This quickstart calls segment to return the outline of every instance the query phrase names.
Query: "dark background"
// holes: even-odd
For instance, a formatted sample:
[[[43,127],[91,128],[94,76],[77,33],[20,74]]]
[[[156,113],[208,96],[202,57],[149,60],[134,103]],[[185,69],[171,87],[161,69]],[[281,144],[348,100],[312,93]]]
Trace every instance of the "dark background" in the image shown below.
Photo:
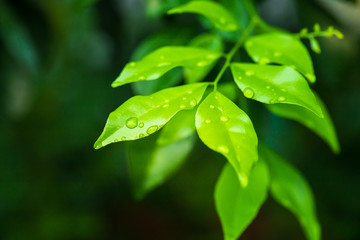
[[[192,37],[204,30],[194,16],[177,17],[161,15],[169,8],[185,1],[177,0],[13,0],[0,0],[0,215],[0,240],[25,240],[117,239],[121,240],[158,239],[221,239],[222,235],[220,224],[215,212],[213,200],[214,185],[225,161],[220,155],[209,151],[199,140],[184,167],[162,186],[151,193],[140,203],[133,200],[129,182],[124,143],[118,143],[96,151],[91,147],[103,129],[108,114],[133,94],[129,85],[114,89],[109,86],[117,76],[137,45],[148,36],[165,29],[176,28],[184,22]],[[344,32],[345,39],[320,39],[323,54],[312,54],[318,80],[314,87],[327,105],[336,126],[342,150],[341,154],[334,155],[321,139],[305,128],[294,122],[278,118],[264,111],[260,104],[254,104],[252,115],[259,137],[295,165],[309,181],[316,198],[318,215],[323,228],[323,240],[360,240],[360,146],[360,1],[337,1],[323,0],[311,1],[269,0],[257,2],[259,11],[267,22],[294,32],[318,22],[324,27],[332,25]],[[298,222],[290,213],[269,199],[241,239],[261,240],[305,239]],[[212,72],[207,80],[212,81],[215,76]],[[231,6],[232,0],[222,0]]]

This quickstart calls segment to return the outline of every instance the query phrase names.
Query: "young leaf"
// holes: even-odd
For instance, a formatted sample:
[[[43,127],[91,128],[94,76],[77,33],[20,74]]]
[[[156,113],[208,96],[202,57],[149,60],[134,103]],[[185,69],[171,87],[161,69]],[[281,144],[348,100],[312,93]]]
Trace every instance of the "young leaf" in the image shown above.
[[[234,63],[230,65],[236,83],[242,91],[245,97],[254,99],[261,102],[269,104],[279,103],[294,104],[308,109],[320,117],[323,117],[320,106],[318,104],[315,97],[303,76],[290,67],[269,65],[247,64]]]
[[[187,109],[193,109],[200,101],[205,90],[208,85],[207,83],[196,83],[165,89],[163,90],[148,96],[136,96],[129,99],[113,112],[109,116],[103,132],[96,142],[94,146],[97,149],[114,142],[129,140],[134,140],[145,137],[157,131],[173,117],[179,111]]]
[[[255,36],[248,39],[245,44],[245,47],[248,53],[254,61],[261,64],[276,63],[291,66],[300,72],[305,75],[308,80],[313,83],[316,79],[314,72],[311,58],[307,50],[301,42],[301,41],[294,37],[290,35],[282,33],[272,33],[268,34],[264,34]]]
[[[199,69],[209,65],[219,58],[223,54],[217,51],[192,47],[184,47],[174,46],[172,47],[163,47],[149,54],[139,61],[128,63],[122,71],[119,77],[112,83],[112,87],[117,87],[132,82],[157,79],[170,70],[180,66]]]
[[[161,47],[168,46],[184,45],[188,42],[190,38],[191,32],[188,28],[183,28],[175,27],[173,28],[169,28],[148,38],[141,43],[134,51],[131,57],[131,61],[137,61],[153,51]],[[179,68],[175,68],[155,81],[142,81],[134,82],[131,86],[135,93],[139,95],[148,95],[165,88],[177,85],[181,81],[182,73],[182,69]]]
[[[257,148],[257,137],[250,118],[239,108],[235,104],[220,93],[218,92],[212,92],[207,97],[199,106],[196,115],[196,128],[200,138],[209,148],[220,153],[225,156],[236,171],[241,184],[245,187],[247,184],[251,169],[253,165],[258,159]]]
[[[309,39],[310,43],[310,46],[313,51],[318,54],[322,53],[321,52],[321,49],[319,43],[314,37],[310,37]]]
[[[269,176],[267,168],[263,161],[259,161],[254,168],[249,179],[249,185],[245,188],[241,187],[237,179],[236,173],[231,165],[227,164],[223,170],[216,185],[215,194],[215,199],[216,209],[220,218],[224,234],[224,240],[236,240],[256,216],[261,206],[267,198],[267,193],[269,181]]]
[[[189,43],[190,46],[196,47],[213,50],[220,52],[222,52],[224,47],[222,42],[220,38],[216,35],[212,34],[203,34],[198,36]],[[184,75],[185,73],[185,79],[187,83],[191,83],[200,81],[204,79],[214,66],[216,62],[215,60],[213,63],[203,67],[204,68],[185,68]]]
[[[189,13],[194,13],[202,15],[214,24],[216,28],[220,29],[220,30],[229,32],[239,30],[239,26],[234,16],[218,3],[209,1],[191,1],[191,2],[175,8],[168,11],[168,14]]]
[[[339,153],[340,148],[335,129],[332,122],[328,112],[324,104],[317,95],[317,102],[321,108],[324,118],[320,118],[316,116],[306,109],[294,105],[282,104],[277,104],[267,105],[268,109],[275,114],[281,117],[288,118],[299,122],[315,132],[330,146],[334,153]]]
[[[301,174],[284,160],[269,149],[261,147],[260,150],[260,156],[267,161],[270,173],[271,183],[270,185],[271,193],[275,200],[288,209],[298,218],[304,230],[308,240],[320,240],[321,230],[315,212],[315,207],[314,198],[309,185]]]
[[[128,158],[130,174],[132,184],[134,193],[136,199],[141,199],[149,192],[169,178],[176,170],[180,168],[186,158],[191,151],[194,145],[196,139],[194,134],[163,145],[159,145],[157,139],[157,133],[147,138],[134,141],[128,143]]]

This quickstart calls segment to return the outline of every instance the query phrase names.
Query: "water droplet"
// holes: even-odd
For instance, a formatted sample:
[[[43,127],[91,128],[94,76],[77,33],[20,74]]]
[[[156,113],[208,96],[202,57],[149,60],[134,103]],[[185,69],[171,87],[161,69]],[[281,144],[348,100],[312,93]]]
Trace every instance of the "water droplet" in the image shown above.
[[[309,80],[311,82],[315,82],[316,78],[313,74],[306,74],[306,76]]]
[[[213,105],[208,106],[212,109],[214,109],[216,107]]]
[[[270,62],[271,61],[267,58],[260,58],[259,63],[260,64],[266,64]]]
[[[158,67],[162,67],[170,65],[172,63],[166,62],[162,62],[157,65]]]
[[[274,104],[275,102],[274,98],[273,100],[272,98],[270,101],[270,104]]]
[[[205,123],[209,124],[210,122],[211,124],[211,120],[207,119],[206,121],[205,119]]]
[[[195,107],[197,105],[197,101],[194,99],[192,99],[189,103],[191,107]]]
[[[149,127],[146,132],[149,134],[153,134],[154,133],[158,130],[158,126],[156,125],[152,125],[154,126]]]
[[[182,100],[186,100],[188,98],[184,97],[183,96]]]
[[[125,141],[126,139],[126,137],[124,135],[122,138],[121,136],[121,141]]]
[[[182,109],[186,108],[187,107],[183,104],[181,104],[180,107]]]
[[[275,56],[273,57],[278,57],[282,55],[282,53],[277,51],[276,52],[275,51],[273,55]]]
[[[227,22],[225,18],[221,17],[220,19],[219,17],[219,20],[221,24],[225,24]]]
[[[229,120],[227,116],[221,116],[220,119],[221,121],[226,122]]]
[[[238,80],[242,80],[242,76],[238,76],[237,78]]]
[[[170,104],[165,104],[164,103],[163,108],[167,108],[169,105]]]
[[[221,146],[218,146],[217,150],[222,153],[225,154],[229,153],[229,151],[228,147],[224,145],[219,145]]]
[[[117,139],[114,140],[115,143],[120,141]]]
[[[139,125],[140,128],[144,127],[144,123],[142,122],[140,122]]]
[[[211,59],[216,59],[217,57],[217,55],[213,54],[209,54],[205,57],[207,58],[213,60]]]
[[[145,136],[145,134],[144,133],[140,133],[139,136],[141,138]]]
[[[222,112],[224,110],[220,107],[218,107],[218,110]]]
[[[136,126],[137,128],[138,123],[138,119],[136,117],[132,117],[126,120],[126,126],[131,129],[135,128]]]
[[[247,87],[247,88],[244,89],[243,93],[246,98],[253,98],[254,94],[255,94],[253,89]]]
[[[131,62],[130,61],[129,66],[133,67],[136,66],[136,62]]]
[[[271,88],[268,84],[266,87],[266,89],[270,89]]]
[[[250,70],[248,72],[247,70],[245,74],[248,76],[250,76],[254,75],[254,71]]]
[[[283,88],[280,90],[283,92],[287,92],[287,89]]]
[[[280,97],[279,96],[277,100],[280,101],[285,101],[287,99],[285,97],[281,96]]]
[[[154,73],[150,75],[149,75],[147,79],[152,80],[159,78],[161,75],[160,73]]]
[[[140,76],[139,75],[138,80],[146,80],[146,77],[144,76]]]
[[[204,61],[199,61],[197,64],[198,67],[203,67],[209,64],[208,62]]]
[[[167,99],[163,101],[166,103],[168,103],[170,101]]]
[[[186,93],[191,94],[192,94],[192,91],[190,90]]]

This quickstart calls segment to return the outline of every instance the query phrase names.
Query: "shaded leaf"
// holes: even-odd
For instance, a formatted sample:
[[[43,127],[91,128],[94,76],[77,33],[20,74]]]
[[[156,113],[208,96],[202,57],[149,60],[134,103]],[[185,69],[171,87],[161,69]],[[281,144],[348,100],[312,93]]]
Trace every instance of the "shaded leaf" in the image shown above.
[[[294,104],[308,109],[320,117],[323,117],[320,106],[318,104],[315,97],[303,76],[290,67],[268,65],[248,64],[232,63],[231,68],[235,82],[243,92],[245,97],[257,100],[258,101],[269,104],[279,103]]]
[[[270,173],[271,183],[270,185],[271,193],[275,200],[288,209],[298,218],[305,232],[308,240],[320,240],[321,231],[319,223],[316,216],[314,198],[310,187],[302,175],[294,168],[283,159],[269,149],[262,147],[260,149],[260,156],[267,161]]]
[[[196,115],[196,128],[200,138],[209,148],[220,153],[225,156],[236,171],[239,179],[243,186],[247,185],[248,179],[252,166],[258,160],[257,147],[257,137],[250,118],[239,108],[234,103],[218,92],[212,92],[207,97],[199,106]]]
[[[193,109],[200,101],[205,90],[208,85],[207,83],[196,83],[165,89],[163,90],[148,96],[136,96],[129,99],[113,112],[109,116],[103,132],[96,142],[94,146],[97,149],[114,142],[130,140],[134,140],[145,137],[157,131],[173,117],[179,111],[187,109]]]
[[[222,41],[217,35],[211,34],[203,34],[198,36],[189,43],[190,46],[214,50],[218,52],[222,52],[224,48]],[[214,66],[216,62],[214,60],[214,62],[202,68],[185,68],[185,78],[186,82],[191,83],[200,81],[204,79]]]
[[[158,134],[154,134],[149,137],[128,143],[128,157],[130,176],[134,193],[136,199],[141,199],[149,192],[167,180],[174,172],[180,168],[193,148],[196,139],[194,134],[180,139],[164,145],[158,145]],[[171,119],[169,123],[171,123]]]
[[[259,161],[254,168],[251,173],[248,186],[245,188],[241,187],[237,179],[237,175],[230,163],[226,165],[223,170],[216,185],[215,194],[215,199],[216,209],[220,218],[224,234],[224,240],[236,240],[243,232],[256,216],[260,208],[266,199],[269,181],[269,176],[267,168],[263,161]]]
[[[339,153],[340,148],[335,129],[328,112],[324,104],[317,95],[317,102],[321,108],[324,117],[320,118],[316,116],[311,112],[306,109],[294,105],[280,104],[275,104],[267,106],[270,111],[277,115],[281,117],[288,118],[297,121],[312,130],[320,136],[323,140],[329,144],[334,153]]]
[[[180,66],[200,69],[207,66],[220,57],[222,53],[215,51],[192,47],[177,47],[163,47],[149,54],[139,61],[128,63],[122,71],[119,77],[112,83],[112,87],[117,87],[132,82],[157,79],[170,70]]]
[[[276,63],[291,66],[303,74],[311,82],[315,82],[316,78],[314,72],[311,58],[307,50],[300,40],[290,35],[282,33],[271,33],[269,34],[264,34],[255,36],[248,39],[245,44],[245,48],[252,59],[256,62],[261,64]]]
[[[239,30],[239,26],[235,18],[231,13],[218,3],[210,1],[191,1],[191,2],[175,8],[168,11],[168,14],[189,13],[194,13],[199,14],[205,17],[214,24],[215,27],[223,31],[227,31],[229,32]]]

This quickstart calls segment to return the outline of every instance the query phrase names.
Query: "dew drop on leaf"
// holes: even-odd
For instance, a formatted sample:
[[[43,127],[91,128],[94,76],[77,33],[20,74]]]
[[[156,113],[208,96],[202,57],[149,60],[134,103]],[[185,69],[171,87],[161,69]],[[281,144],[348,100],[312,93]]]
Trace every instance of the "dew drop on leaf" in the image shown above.
[[[254,75],[254,71],[250,70],[248,72],[247,70],[245,74],[248,76],[250,76]]]
[[[246,88],[245,88],[243,92],[245,97],[248,98],[253,98],[255,93],[254,94],[254,90],[248,87]]]
[[[163,108],[167,108],[169,105],[170,104],[165,104],[164,103]]]
[[[195,99],[192,99],[189,104],[190,104],[191,107],[195,107],[197,103]]]
[[[217,150],[222,153],[226,154],[230,152],[229,151],[228,147],[224,145],[219,145],[221,146],[218,146]]]
[[[211,124],[211,120],[207,119],[206,121],[205,119],[205,123],[209,124],[210,122]]]
[[[130,128],[131,129],[132,129],[138,126],[138,119],[136,117],[132,117],[126,120],[126,127]]]
[[[281,96],[279,98],[278,96],[278,101],[285,101],[287,99],[285,97]]]
[[[136,66],[136,62],[131,62],[130,61],[129,66],[133,67]]]
[[[146,77],[144,76],[140,76],[139,75],[138,80],[146,80]]]
[[[262,58],[259,60],[259,64],[266,64],[270,62],[271,61],[267,58]]]
[[[222,122],[227,122],[229,120],[227,116],[221,116],[220,119]]]
[[[276,52],[275,51],[273,55],[275,56],[273,57],[279,57],[283,54],[282,53],[277,51]]]
[[[214,109],[216,107],[213,105],[208,106],[212,109]]]
[[[140,122],[139,125],[140,128],[144,127],[144,123],[142,122]]]
[[[203,61],[199,61],[197,64],[198,67],[203,67],[209,64],[207,63],[209,62]]]
[[[124,135],[122,138],[121,136],[121,141],[125,141],[126,139],[126,137]]]
[[[180,107],[182,109],[184,109],[186,106],[183,104],[181,104]]]
[[[158,126],[156,125],[152,125],[154,126],[149,127],[146,132],[149,134],[153,134],[154,133],[158,130]]]
[[[144,133],[140,133],[139,136],[141,138],[145,136],[145,134]]]

